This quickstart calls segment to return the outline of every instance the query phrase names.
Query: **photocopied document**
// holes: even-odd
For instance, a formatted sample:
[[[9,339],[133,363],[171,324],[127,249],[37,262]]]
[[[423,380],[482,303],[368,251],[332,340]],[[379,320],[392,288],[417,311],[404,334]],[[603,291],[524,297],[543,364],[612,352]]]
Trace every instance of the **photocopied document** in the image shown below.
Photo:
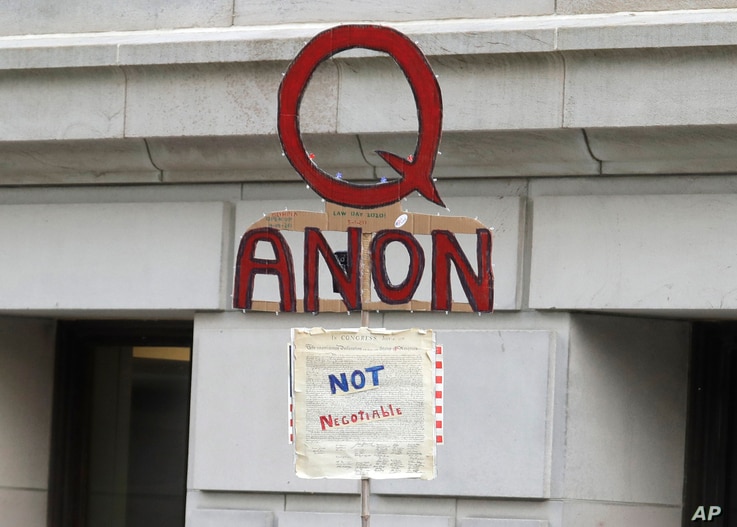
[[[435,399],[434,364],[435,340],[432,330],[409,329],[397,331],[367,328],[334,330],[313,329],[293,329],[293,355],[294,436],[297,476],[306,478],[373,479],[410,478],[434,479],[435,474]]]

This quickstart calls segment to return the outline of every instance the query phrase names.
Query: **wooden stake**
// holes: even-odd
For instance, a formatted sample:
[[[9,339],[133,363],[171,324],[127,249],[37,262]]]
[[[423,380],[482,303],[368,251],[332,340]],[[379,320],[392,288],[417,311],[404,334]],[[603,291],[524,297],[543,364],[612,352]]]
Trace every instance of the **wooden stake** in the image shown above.
[[[364,310],[362,311],[361,312],[361,327],[364,327],[368,328],[370,315],[369,311]]]
[[[361,483],[361,527],[370,527],[370,513],[369,509],[370,487],[370,478],[362,478]]]
[[[361,478],[361,527],[370,527],[370,513],[369,509],[370,487],[370,478]],[[361,313],[361,326],[367,328],[369,325],[369,311],[363,310]]]

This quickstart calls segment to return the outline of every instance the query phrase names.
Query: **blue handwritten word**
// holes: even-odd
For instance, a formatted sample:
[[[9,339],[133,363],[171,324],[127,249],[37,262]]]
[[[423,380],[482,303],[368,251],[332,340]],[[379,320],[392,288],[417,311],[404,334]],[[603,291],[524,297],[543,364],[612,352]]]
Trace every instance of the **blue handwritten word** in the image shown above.
[[[336,375],[330,374],[328,376],[330,384],[331,393],[336,395],[336,388],[340,388],[341,391],[345,393],[349,392],[349,381],[346,373],[341,373],[338,378]],[[354,370],[350,376],[350,385],[352,385],[354,390],[360,390],[364,388],[366,384],[366,376],[362,370]],[[371,374],[371,382],[374,387],[379,385],[379,379],[378,372],[384,369],[384,365],[378,365],[365,368],[365,372]]]

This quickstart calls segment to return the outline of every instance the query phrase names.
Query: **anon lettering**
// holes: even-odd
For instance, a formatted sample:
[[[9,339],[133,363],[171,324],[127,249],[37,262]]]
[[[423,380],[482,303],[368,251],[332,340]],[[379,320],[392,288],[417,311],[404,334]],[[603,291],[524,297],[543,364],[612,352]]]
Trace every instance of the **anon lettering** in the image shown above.
[[[491,262],[492,239],[489,229],[477,229],[476,272],[454,235],[448,230],[433,230],[431,234],[432,244],[432,310],[447,311],[452,310],[451,267],[455,268],[464,292],[474,312],[490,312],[493,308],[493,278]],[[256,274],[268,275],[277,277],[279,287],[279,310],[296,312],[294,265],[291,252],[283,236],[276,229],[258,228],[247,232],[241,240],[235,272],[234,308],[250,309],[253,303],[253,284]],[[371,276],[377,296],[387,304],[403,304],[411,301],[425,270],[425,254],[414,234],[396,229],[386,229],[374,233],[371,245]],[[364,302],[361,289],[362,277],[361,228],[348,228],[346,232],[348,251],[345,271],[319,228],[309,227],[304,232],[304,311],[319,311],[318,254],[324,260],[346,308],[350,311],[360,310]],[[391,242],[398,242],[406,248],[410,259],[410,265],[405,279],[395,286],[388,277],[385,250]],[[275,259],[267,260],[254,257],[258,243],[269,243],[274,250]]]
[[[417,239],[411,234],[405,231],[397,230],[385,230],[378,233],[372,240],[371,248],[373,273],[372,277],[376,292],[380,299],[388,304],[400,304],[410,302],[420,282],[425,264],[424,253]],[[386,248],[390,242],[400,242],[407,250],[410,257],[410,263],[407,276],[401,283],[395,286],[391,282],[386,271]]]
[[[432,232],[433,246],[433,310],[449,310],[451,306],[450,275],[450,263],[452,262],[457,270],[464,291],[474,311],[481,312],[491,311],[493,304],[493,280],[491,264],[491,235],[489,231],[480,228],[477,232],[477,263],[478,273],[474,273],[468,260],[462,251],[454,235],[447,231],[436,230]]]
[[[347,228],[348,244],[346,270],[344,271],[337,257],[330,247],[319,229],[307,227],[305,231],[304,252],[304,292],[305,310],[315,312],[319,310],[318,289],[318,251],[322,256],[327,264],[338,291],[341,295],[348,311],[361,310],[360,281],[360,274],[361,228]]]
[[[296,303],[292,257],[288,244],[278,230],[270,228],[258,228],[246,232],[240,242],[236,265],[236,278],[233,305],[245,309],[251,309],[254,281],[256,275],[260,274],[276,276],[279,284],[280,302],[280,310],[285,311],[296,311]],[[255,257],[258,242],[265,242],[270,244],[275,254],[275,259],[263,259]]]

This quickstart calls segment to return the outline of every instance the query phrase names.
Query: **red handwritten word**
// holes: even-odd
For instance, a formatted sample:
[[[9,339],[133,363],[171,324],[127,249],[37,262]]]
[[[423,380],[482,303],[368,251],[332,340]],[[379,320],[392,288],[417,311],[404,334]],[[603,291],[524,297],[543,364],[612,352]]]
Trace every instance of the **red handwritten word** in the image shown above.
[[[442,102],[439,84],[423,53],[408,37],[391,28],[372,25],[346,25],[329,29],[315,36],[301,51],[285,73],[279,89],[278,104],[278,131],[285,155],[295,169],[317,194],[328,201],[356,208],[372,208],[397,202],[415,190],[432,202],[444,206],[431,177],[435,162],[442,128]],[[333,178],[314,163],[314,155],[307,152],[302,141],[299,120],[299,106],[307,84],[320,63],[337,53],[357,47],[388,53],[402,70],[409,82],[417,107],[419,127],[419,136],[414,154],[404,157],[385,151],[375,152],[401,176],[400,180],[383,182],[375,185],[355,184],[340,178]]]
[[[493,308],[493,280],[491,258],[491,232],[487,229],[477,229],[477,273],[473,268],[453,233],[443,230],[432,231],[432,292],[431,309],[437,311],[450,311],[452,306],[451,267],[455,268],[463,289],[474,312],[490,312]],[[278,279],[280,299],[279,310],[289,312],[297,311],[293,258],[287,242],[279,230],[271,228],[258,228],[246,232],[241,240],[236,261],[233,306],[240,309],[251,309],[255,277],[260,274],[274,276]],[[378,231],[372,242],[371,254],[372,280],[378,297],[387,304],[401,304],[411,301],[425,268],[424,252],[412,233],[390,229]],[[305,228],[304,241],[304,311],[319,312],[318,280],[319,256],[323,258],[346,307],[350,311],[362,310],[361,283],[361,228],[348,227],[347,232],[347,258],[344,269],[320,230],[316,228]],[[407,277],[398,284],[391,283],[386,268],[386,249],[389,241],[399,241],[411,253]],[[270,244],[275,255],[273,259],[256,258],[256,248],[259,241]]]
[[[319,416],[320,423],[322,430],[330,428],[365,422],[393,417],[402,416],[402,410],[398,407],[395,408],[391,403],[386,410],[383,406],[370,412],[361,410],[350,415],[344,415],[339,417],[335,417],[331,414]]]

